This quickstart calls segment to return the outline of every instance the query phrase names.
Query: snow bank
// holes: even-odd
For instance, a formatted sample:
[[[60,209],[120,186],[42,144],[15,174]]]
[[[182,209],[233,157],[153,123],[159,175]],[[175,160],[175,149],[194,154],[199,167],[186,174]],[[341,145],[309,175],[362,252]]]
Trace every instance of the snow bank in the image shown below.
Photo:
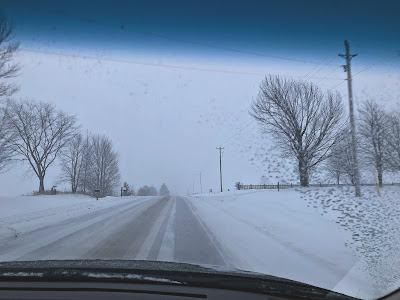
[[[381,296],[400,285],[398,267],[400,263],[400,213],[400,187],[388,186],[382,189],[382,198],[377,197],[374,187],[363,187],[363,198],[355,199],[351,187],[292,189],[278,191],[274,190],[258,191],[254,190],[225,192],[218,195],[193,196],[189,198],[191,204],[218,239],[225,251],[234,261],[238,268],[280,276],[308,283],[354,296],[368,299]]]
[[[69,206],[84,203],[93,200],[93,198],[85,195],[79,195],[61,194],[59,195],[50,195],[30,196],[8,197],[0,197],[0,218],[9,217],[15,215],[19,215],[29,213],[37,212],[42,210],[64,206]]]

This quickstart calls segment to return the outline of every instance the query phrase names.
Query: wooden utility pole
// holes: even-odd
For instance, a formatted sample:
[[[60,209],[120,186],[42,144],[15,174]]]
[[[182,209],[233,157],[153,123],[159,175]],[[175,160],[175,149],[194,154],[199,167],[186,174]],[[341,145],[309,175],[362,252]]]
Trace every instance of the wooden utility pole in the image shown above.
[[[347,40],[344,41],[345,46],[346,54],[339,54],[339,56],[346,59],[346,65],[343,65],[344,71],[347,72],[348,95],[349,101],[349,108],[351,131],[352,141],[352,145],[353,159],[354,169],[355,193],[356,197],[360,197],[361,195],[360,180],[360,176],[358,160],[357,155],[357,149],[356,130],[354,114],[353,96],[352,89],[351,63],[351,59],[358,54],[350,54],[350,48],[349,44]]]
[[[222,178],[222,151],[224,148],[220,146],[220,147],[215,148],[219,150],[220,158],[220,189],[221,193],[223,191]]]

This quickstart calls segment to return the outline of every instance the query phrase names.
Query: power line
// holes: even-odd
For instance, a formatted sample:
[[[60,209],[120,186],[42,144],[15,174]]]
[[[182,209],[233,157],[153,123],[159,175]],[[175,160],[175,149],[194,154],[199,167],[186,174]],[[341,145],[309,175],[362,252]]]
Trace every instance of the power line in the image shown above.
[[[333,57],[335,58],[331,59],[328,63],[323,66],[315,73],[310,77],[307,79],[309,80],[314,77],[316,76],[314,75],[316,75],[330,63],[334,61],[337,57]],[[335,69],[334,70],[334,71],[338,69],[337,68]],[[334,72],[330,73],[331,74]],[[340,69],[340,66],[339,67]]]
[[[326,94],[332,90],[337,88],[337,87],[347,81],[345,80],[347,79],[343,79],[341,82],[327,90],[325,94]]]
[[[52,51],[31,49],[32,48],[21,48],[20,50],[24,52],[28,52],[45,54],[59,56],[97,60],[131,64],[148,66],[155,67],[167,68],[172,69],[178,69],[198,71],[213,72],[231,74],[247,75],[256,76],[263,76],[266,74],[262,73],[250,72],[227,70],[223,69],[203,68],[191,66],[183,65],[178,65],[164,64],[145,62],[140,61],[119,59],[113,58],[99,57],[88,55],[68,54],[64,53],[60,53]],[[279,76],[293,78],[303,78],[302,76],[286,75],[282,74],[278,74]],[[334,80],[342,80],[335,78],[328,78]]]
[[[167,68],[172,69],[178,69],[200,71],[213,72],[233,74],[250,75],[254,75],[261,76],[264,74],[260,73],[248,72],[236,71],[220,69],[204,68],[195,67],[191,66],[179,65],[163,64],[146,62],[130,60],[119,59],[113,58],[97,57],[88,55],[82,55],[59,53],[51,51],[39,50],[24,48],[20,49],[26,52],[30,52],[37,53],[67,57],[88,59],[104,61],[123,63],[148,66],[155,67]]]
[[[230,140],[241,132],[246,128],[255,122],[255,120],[252,120],[252,121],[243,127],[237,132],[233,135],[224,141],[223,144],[227,143]]]
[[[257,127],[257,124],[256,124],[249,129],[243,132],[239,135],[236,137],[241,137],[245,136],[250,132],[256,129],[257,129],[258,125]],[[231,140],[230,142],[225,145],[233,145],[233,144],[235,140]],[[253,122],[255,121],[254,119]]]
[[[361,73],[382,62],[398,54],[400,54],[400,50],[396,50],[396,51],[389,55],[374,63],[365,68],[353,75],[353,77],[356,76]]]

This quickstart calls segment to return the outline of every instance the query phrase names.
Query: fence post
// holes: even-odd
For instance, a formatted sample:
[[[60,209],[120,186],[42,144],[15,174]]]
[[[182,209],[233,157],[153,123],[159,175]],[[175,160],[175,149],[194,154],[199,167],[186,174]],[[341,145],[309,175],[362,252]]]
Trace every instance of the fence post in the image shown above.
[[[291,189],[293,187],[291,182]]]
[[[322,187],[322,184],[320,182],[320,187]]]
[[[278,193],[280,189],[279,188],[279,181],[277,185],[278,191]]]

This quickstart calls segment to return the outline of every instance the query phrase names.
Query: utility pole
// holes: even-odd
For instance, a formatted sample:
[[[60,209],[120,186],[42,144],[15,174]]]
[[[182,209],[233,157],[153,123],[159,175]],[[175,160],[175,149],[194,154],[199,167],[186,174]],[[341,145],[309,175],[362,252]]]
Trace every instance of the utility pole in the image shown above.
[[[222,178],[222,151],[224,148],[220,146],[220,147],[215,148],[219,150],[220,158],[220,189],[221,193],[223,191]]]
[[[360,179],[360,175],[357,154],[357,150],[356,131],[354,115],[353,95],[352,90],[351,62],[351,59],[358,54],[350,54],[350,48],[349,44],[347,40],[344,41],[345,46],[346,54],[339,54],[339,56],[346,59],[346,65],[343,64],[344,72],[347,72],[348,98],[349,96],[349,109],[351,130],[352,142],[353,162],[354,166],[355,192],[356,197],[361,197]]]
[[[194,179],[193,177],[193,182],[192,193],[194,196]]]
[[[202,182],[201,171],[200,174],[200,194],[202,194]]]

